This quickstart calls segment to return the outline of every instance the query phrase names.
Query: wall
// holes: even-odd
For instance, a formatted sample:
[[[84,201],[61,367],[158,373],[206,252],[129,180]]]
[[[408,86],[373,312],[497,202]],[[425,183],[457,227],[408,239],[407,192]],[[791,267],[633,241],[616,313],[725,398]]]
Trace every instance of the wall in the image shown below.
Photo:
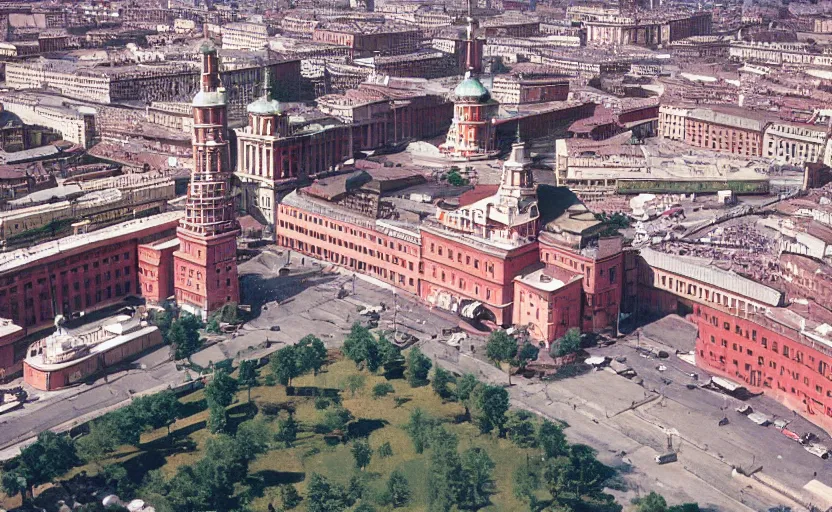
[[[575,280],[552,292],[543,291],[520,281],[515,281],[513,323],[520,325],[528,325],[530,338],[538,342],[543,342],[548,349],[551,342],[563,336],[572,327],[581,328],[581,314],[582,288],[580,280]]]

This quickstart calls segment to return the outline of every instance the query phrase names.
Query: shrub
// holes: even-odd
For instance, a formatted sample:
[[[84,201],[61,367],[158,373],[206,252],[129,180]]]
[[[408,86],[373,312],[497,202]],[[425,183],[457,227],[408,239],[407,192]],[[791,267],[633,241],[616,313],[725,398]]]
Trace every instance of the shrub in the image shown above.
[[[375,385],[372,390],[372,394],[373,398],[378,398],[383,397],[394,392],[394,388],[390,383],[386,382],[382,382]]]

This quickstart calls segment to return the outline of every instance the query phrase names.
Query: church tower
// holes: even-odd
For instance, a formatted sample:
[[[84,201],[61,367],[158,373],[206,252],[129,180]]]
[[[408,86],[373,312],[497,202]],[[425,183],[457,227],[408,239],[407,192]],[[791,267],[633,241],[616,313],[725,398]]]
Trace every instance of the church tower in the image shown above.
[[[200,49],[201,63],[201,79],[200,90],[193,100],[194,131],[192,140],[194,165],[187,194],[184,217],[177,232],[180,243],[179,250],[174,253],[175,297],[181,308],[203,318],[227,303],[239,303],[239,284],[236,262],[236,237],[241,232],[235,216],[230,180],[231,171],[227,125],[226,93],[219,80],[219,62],[216,49],[206,42]]]
[[[439,148],[453,160],[474,160],[488,158],[496,154],[496,131],[492,120],[496,117],[498,104],[492,99],[490,93],[474,74],[475,67],[474,60],[475,48],[473,20],[470,0],[468,7],[466,53],[467,71],[463,80],[454,90],[454,117],[445,142]]]

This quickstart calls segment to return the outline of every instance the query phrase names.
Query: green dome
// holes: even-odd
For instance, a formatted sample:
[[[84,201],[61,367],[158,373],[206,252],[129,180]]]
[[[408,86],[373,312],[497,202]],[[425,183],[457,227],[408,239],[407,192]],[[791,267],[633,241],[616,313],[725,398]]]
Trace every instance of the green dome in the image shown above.
[[[490,93],[488,91],[477,78],[468,76],[454,89],[454,94],[457,99],[481,102],[487,101],[490,97]]]
[[[276,115],[281,113],[282,109],[279,102],[266,96],[264,96],[257,100],[247,106],[247,112],[256,115]]]
[[[202,54],[213,54],[217,53],[217,51],[213,44],[210,41],[206,40],[201,45],[198,51]]]

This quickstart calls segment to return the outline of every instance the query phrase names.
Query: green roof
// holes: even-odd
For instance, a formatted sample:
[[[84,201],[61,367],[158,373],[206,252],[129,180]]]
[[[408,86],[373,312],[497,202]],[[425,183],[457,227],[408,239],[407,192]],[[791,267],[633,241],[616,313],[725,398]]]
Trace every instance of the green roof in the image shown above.
[[[471,100],[481,102],[487,101],[490,97],[490,93],[477,78],[469,76],[459,84],[454,90],[454,95],[459,99]]]
[[[207,54],[216,53],[217,51],[216,49],[210,41],[204,41],[200,47],[199,52],[203,54]]]
[[[273,115],[280,114],[282,111],[280,104],[277,100],[271,99],[267,96],[264,96],[255,101],[247,106],[247,112],[250,113],[260,115]]]

